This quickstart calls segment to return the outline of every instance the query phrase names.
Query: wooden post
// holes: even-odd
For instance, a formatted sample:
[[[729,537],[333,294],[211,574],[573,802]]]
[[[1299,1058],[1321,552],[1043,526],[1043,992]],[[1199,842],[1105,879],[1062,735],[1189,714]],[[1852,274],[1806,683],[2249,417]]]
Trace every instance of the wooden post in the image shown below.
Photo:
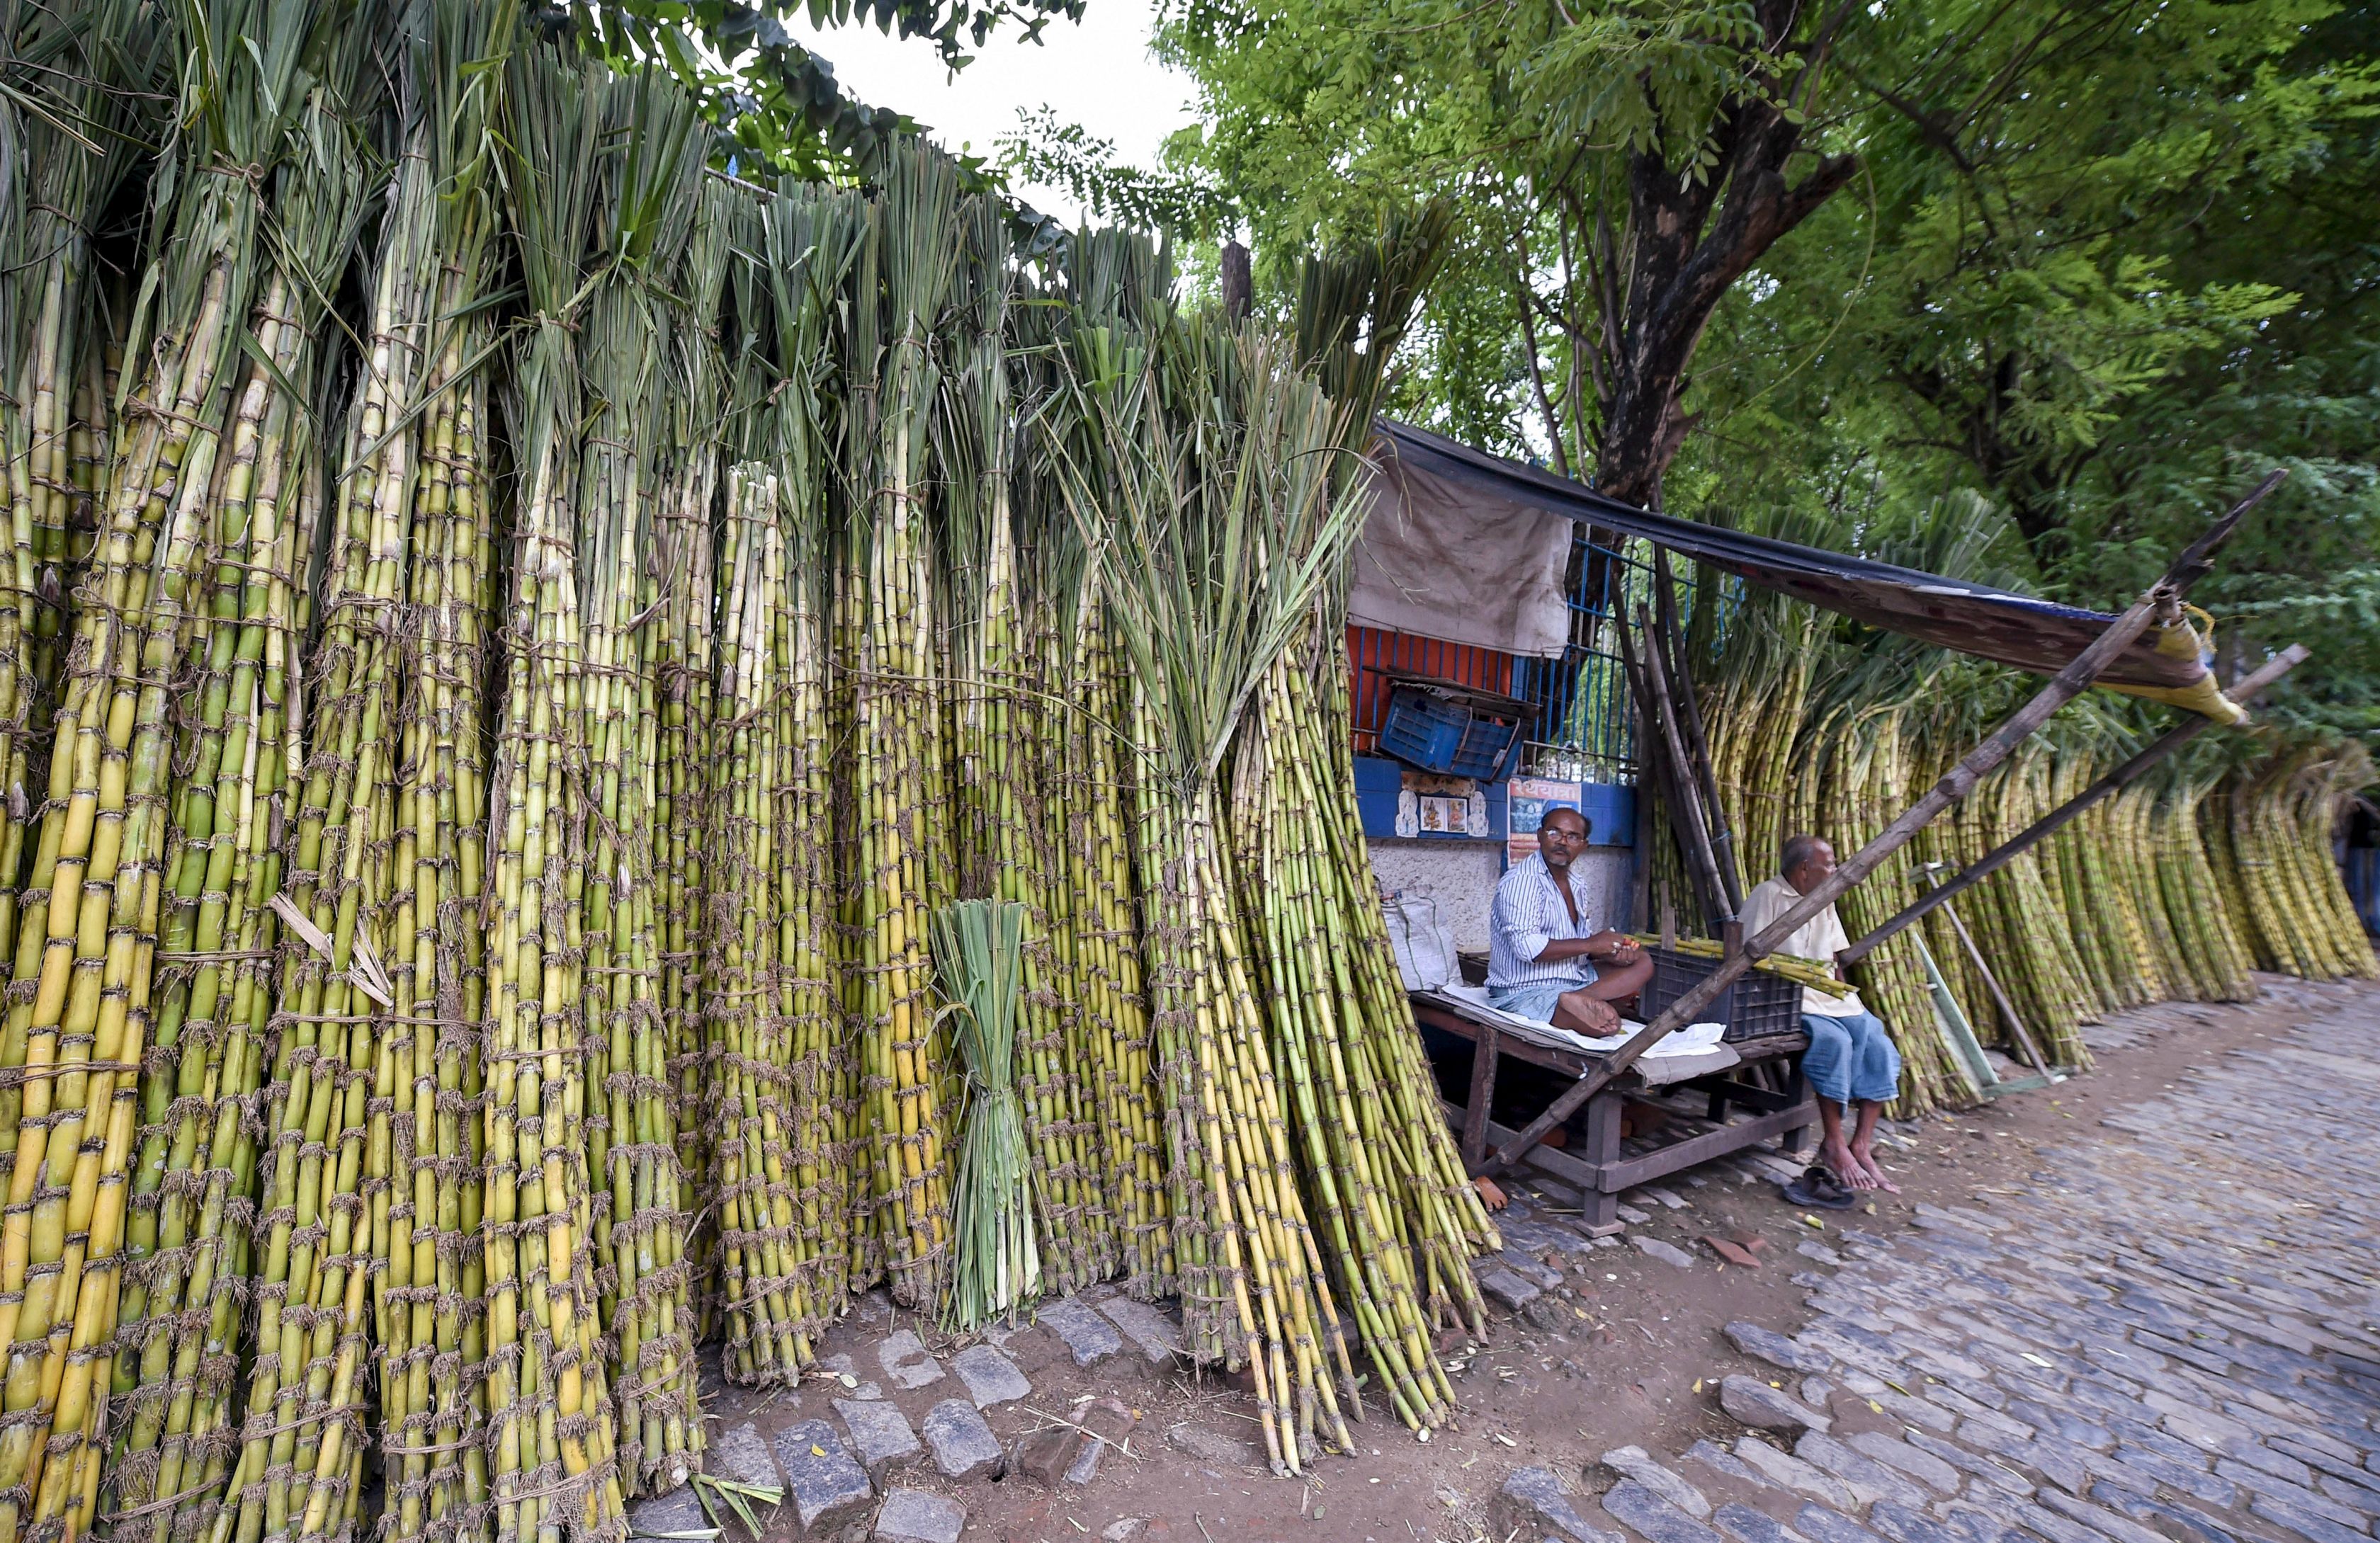
[[[1744,892],[1741,877],[1741,862],[1719,792],[1696,693],[1693,686],[1683,630],[1677,616],[1668,552],[1656,548],[1656,614],[1660,625],[1667,678],[1694,779],[1703,797],[1713,855],[1730,915],[1741,914]]]
[[[2107,797],[2137,780],[2150,767],[2207,729],[2214,721],[2195,713],[2084,790],[1944,883],[1932,889],[1838,956],[1846,966],[1859,961],[1886,941],[1931,911],[1975,885]],[[2293,645],[2234,685],[2228,694],[2242,705],[2310,656],[2304,646]]]
[[[2131,646],[2159,613],[2176,608],[2186,586],[2208,571],[2206,557],[2280,479],[2277,473],[2185,550],[2167,574],[1908,810],[1737,952],[1724,956],[1711,974],[1559,1097],[1548,1110],[1489,1157],[1482,1171],[1500,1173],[1578,1107],[1627,1070],[1647,1049],[1687,1023],[1751,968],[1857,883],[1975,785],[2063,705],[2085,690]]]
[[[1637,616],[1645,635],[1645,648],[1635,657],[1648,692],[1650,716],[1658,729],[1665,762],[1671,770],[1670,790],[1688,852],[1713,910],[1711,921],[1720,925],[1735,917],[1736,904],[1723,881],[1704,814],[1701,790],[1691,768],[1675,714],[1673,698],[1661,659],[1662,647],[1642,606]]]

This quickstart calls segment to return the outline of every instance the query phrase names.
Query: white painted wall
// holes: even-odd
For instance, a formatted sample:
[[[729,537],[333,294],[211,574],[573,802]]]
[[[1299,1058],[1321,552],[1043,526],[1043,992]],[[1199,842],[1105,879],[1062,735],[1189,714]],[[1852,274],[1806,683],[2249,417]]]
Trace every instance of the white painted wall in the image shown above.
[[[1483,952],[1488,947],[1488,915],[1495,889],[1504,869],[1500,844],[1435,840],[1373,839],[1369,844],[1373,872],[1383,890],[1424,892],[1437,902],[1440,915],[1451,928],[1458,949]],[[1631,850],[1624,848],[1591,848],[1578,859],[1593,920],[1598,927],[1625,925],[1631,872]]]

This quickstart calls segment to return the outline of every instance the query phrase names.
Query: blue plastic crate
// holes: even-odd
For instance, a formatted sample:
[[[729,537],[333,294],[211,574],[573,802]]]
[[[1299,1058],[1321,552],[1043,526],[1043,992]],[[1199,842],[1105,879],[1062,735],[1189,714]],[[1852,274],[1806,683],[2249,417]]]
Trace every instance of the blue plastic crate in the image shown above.
[[[1488,781],[1505,781],[1519,743],[1522,724],[1519,716],[1499,716],[1473,705],[1413,685],[1398,685],[1392,692],[1389,711],[1378,739],[1381,752],[1427,771]]]

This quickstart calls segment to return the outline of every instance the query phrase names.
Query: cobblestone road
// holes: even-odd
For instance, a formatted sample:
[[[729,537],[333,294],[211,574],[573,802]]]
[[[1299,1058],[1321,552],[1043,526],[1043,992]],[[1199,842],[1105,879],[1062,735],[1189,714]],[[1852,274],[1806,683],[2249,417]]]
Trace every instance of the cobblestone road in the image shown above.
[[[2046,1159],[2024,1192],[1978,1194],[1971,1206],[1920,1209],[1919,1227],[1895,1243],[1851,1231],[1841,1267],[1797,1277],[1815,1315],[1792,1338],[1738,1324],[1730,1335],[1769,1371],[1723,1391],[1728,1412],[1764,1430],[1663,1455],[1626,1447],[1604,1455],[1599,1497],[1543,1468],[1513,1474],[1490,1511],[1493,1539],[1561,1537],[1620,1543],[1616,1530],[1660,1543],[2373,1543],[2380,1493],[2380,1016],[2366,994],[2295,1029],[2231,1051],[2155,1103],[2134,1106]]]

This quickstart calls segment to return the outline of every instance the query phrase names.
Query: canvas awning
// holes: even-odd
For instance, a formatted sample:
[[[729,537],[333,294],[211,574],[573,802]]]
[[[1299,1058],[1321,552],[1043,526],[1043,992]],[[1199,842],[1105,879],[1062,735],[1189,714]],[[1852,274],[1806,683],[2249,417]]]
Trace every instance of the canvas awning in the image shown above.
[[[1855,620],[1947,648],[2045,675],[2055,674],[2099,635],[2115,617],[2010,591],[1644,511],[1543,470],[1472,449],[1424,429],[1382,419],[1378,426],[1383,464],[1410,489],[1427,489],[1431,502],[1419,508],[1408,492],[1404,518],[1456,528],[1473,500],[1498,512],[1522,508],[1637,536],[1705,564]],[[2099,679],[2099,684],[2192,710],[2221,722],[2239,722],[2246,716],[2216,689],[2201,638],[2186,620],[2148,631]]]

